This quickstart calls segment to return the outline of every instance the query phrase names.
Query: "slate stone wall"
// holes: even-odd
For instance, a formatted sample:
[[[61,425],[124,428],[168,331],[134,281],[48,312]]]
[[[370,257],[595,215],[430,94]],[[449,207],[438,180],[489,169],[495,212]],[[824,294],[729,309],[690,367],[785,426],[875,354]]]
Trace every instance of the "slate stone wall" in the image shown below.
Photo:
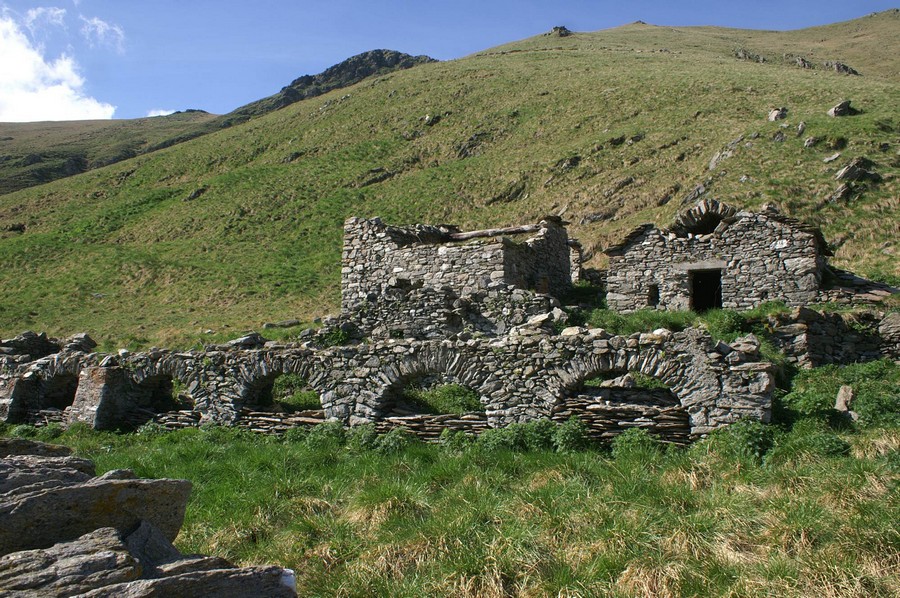
[[[815,235],[769,213],[739,212],[731,222],[724,221],[710,234],[680,234],[648,226],[628,240],[627,244],[609,251],[609,269],[607,281],[607,302],[612,310],[628,312],[646,308],[669,310],[688,310],[693,308],[691,296],[691,271],[721,270],[721,296],[723,308],[741,310],[749,309],[767,301],[780,300],[793,307],[816,302],[825,262]]]
[[[546,313],[560,306],[554,297],[499,284],[496,288],[476,291],[462,296],[450,287],[430,287],[388,286],[378,295],[373,294],[363,302],[357,304],[352,312],[340,316],[336,321],[338,326],[351,324],[350,331],[357,336],[377,339],[402,338],[423,340],[469,338],[473,335],[494,336],[503,335],[515,326],[524,324],[530,317]]]
[[[512,287],[557,295],[571,286],[571,250],[565,228],[555,221],[545,220],[535,235],[519,244],[503,236],[455,243],[450,237],[450,229],[431,226],[401,227],[387,226],[379,219],[350,218],[346,221],[342,262],[342,313],[348,313],[365,301],[371,302],[394,289],[415,288],[450,289],[460,297],[482,291]]]
[[[79,375],[79,387],[65,413],[68,421],[84,421],[98,428],[126,427],[139,423],[152,403],[141,389],[163,377],[180,381],[200,418],[185,417],[182,409],[157,416],[167,417],[176,412],[183,421],[238,424],[247,410],[257,404],[259,396],[280,374],[296,373],[320,394],[324,416],[353,425],[386,420],[394,410],[400,389],[424,377],[436,377],[474,389],[481,398],[487,425],[495,427],[579,410],[578,401],[569,400],[582,394],[584,380],[606,373],[638,372],[664,381],[688,417],[688,435],[703,434],[745,416],[768,419],[773,386],[772,365],[758,361],[758,343],[742,340],[730,345],[712,343],[707,333],[695,329],[674,333],[665,330],[628,336],[612,336],[601,330],[570,329],[559,335],[527,325],[512,329],[506,337],[463,340],[387,340],[316,350],[300,345],[275,345],[253,350],[172,352],[162,351],[106,356],[67,350],[22,367],[15,379],[29,388],[0,398],[4,419],[19,424],[26,413],[43,407],[41,391],[58,375]]]
[[[770,337],[777,348],[783,351],[789,361],[802,367],[809,368],[827,365],[843,365],[886,358],[900,359],[900,342],[889,333],[890,323],[900,321],[900,314],[881,314],[877,312],[839,313],[822,313],[806,308],[799,308],[788,314],[775,315],[767,317],[767,323],[771,331]]]

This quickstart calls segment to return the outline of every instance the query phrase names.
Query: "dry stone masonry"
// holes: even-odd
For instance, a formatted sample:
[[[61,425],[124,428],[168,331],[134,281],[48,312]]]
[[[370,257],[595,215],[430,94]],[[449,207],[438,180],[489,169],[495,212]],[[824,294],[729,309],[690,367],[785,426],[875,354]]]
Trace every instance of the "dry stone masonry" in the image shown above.
[[[486,424],[495,427],[542,417],[557,418],[579,413],[579,405],[614,404],[608,396],[586,396],[584,382],[598,376],[636,372],[659,379],[672,390],[660,403],[659,410],[673,408],[672,396],[684,412],[681,428],[672,433],[679,437],[703,434],[745,416],[768,419],[773,385],[772,365],[759,361],[758,344],[751,339],[729,345],[713,342],[705,331],[691,330],[674,333],[661,329],[653,333],[613,336],[600,329],[565,329],[561,335],[541,323],[520,325],[503,337],[451,340],[388,339],[355,345],[316,349],[297,343],[281,345],[270,343],[260,348],[186,352],[158,351],[113,356],[69,350],[26,364],[11,377],[0,400],[0,417],[11,423],[35,422],[35,415],[53,409],[58,420],[84,422],[100,429],[132,428],[148,421],[239,424],[254,412],[261,418],[259,406],[279,375],[297,374],[319,393],[324,413],[271,417],[271,428],[283,430],[291,417],[296,425],[310,424],[323,417],[351,424],[381,422],[394,416],[401,390],[426,377],[461,384],[479,393],[483,414],[467,419],[475,432]],[[48,392],[59,377],[78,380],[67,396]],[[162,390],[176,382],[184,391],[180,406]],[[647,396],[631,402],[647,404]]]
[[[94,352],[95,343],[85,334],[61,341],[30,333],[0,342],[0,419],[12,423],[84,422],[98,429],[132,429],[152,421],[171,429],[215,423],[275,433],[332,419],[350,425],[373,423],[381,430],[400,425],[431,441],[445,429],[474,432],[538,418],[582,418],[596,437],[607,439],[629,427],[643,427],[671,441],[683,442],[745,417],[770,418],[774,366],[760,360],[758,340],[751,334],[730,344],[715,341],[704,330],[656,331],[617,337],[601,329],[567,327],[558,299],[580,274],[580,251],[558,218],[546,218],[538,224],[465,233],[451,226],[392,227],[376,220],[351,219],[346,222],[342,272],[342,313],[318,331],[306,331],[296,343],[268,342],[257,333],[200,351]],[[801,304],[816,298],[826,251],[820,234],[771,210],[755,215],[707,200],[681,217],[669,232],[643,226],[612,251],[608,281],[610,306],[626,311],[652,305],[661,309],[716,307],[747,308],[769,299]],[[900,355],[900,327],[894,315],[874,315],[863,322],[803,309],[767,322],[773,341],[800,367]],[[404,400],[404,389],[437,382],[463,385],[477,394],[482,408],[460,415],[419,413]],[[321,409],[294,410],[272,401],[273,385],[283,374],[301,380],[320,397]],[[636,389],[629,374],[648,376],[661,382],[665,389]],[[510,237],[532,235],[517,242]]]
[[[713,308],[746,310],[768,301],[782,301],[790,306],[801,306],[816,302],[821,288],[826,256],[831,254],[824,239],[818,230],[781,215],[771,205],[761,213],[740,211],[714,200],[705,200],[679,218],[674,226],[667,231],[648,224],[637,228],[619,244],[608,249],[609,267],[607,282],[607,301],[611,309],[628,312],[646,308],[669,310],[703,310]]]

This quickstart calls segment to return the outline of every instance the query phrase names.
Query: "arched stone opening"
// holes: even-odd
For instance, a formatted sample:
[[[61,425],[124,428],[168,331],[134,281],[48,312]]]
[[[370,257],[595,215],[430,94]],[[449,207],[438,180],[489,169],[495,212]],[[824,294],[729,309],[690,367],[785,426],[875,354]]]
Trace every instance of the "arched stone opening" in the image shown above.
[[[469,413],[484,413],[484,408],[479,393],[455,376],[434,372],[403,377],[390,386],[385,394],[385,406],[388,416],[427,415],[461,415]]]
[[[74,403],[78,385],[78,374],[67,372],[61,372],[40,381],[35,385],[30,385],[34,390],[26,395],[26,411],[20,419],[25,423],[41,426],[53,423],[65,423],[64,411]]]
[[[642,428],[668,442],[685,443],[690,440],[691,428],[689,413],[677,396],[679,381],[667,363],[663,361],[661,352],[650,352],[616,360],[598,360],[594,363],[578,364],[563,383],[560,401],[554,410],[553,420],[562,421],[576,415],[587,425],[590,435],[602,441],[609,441],[629,428]]]
[[[245,383],[241,396],[238,414],[237,424],[243,428],[262,433],[282,433],[293,427],[316,425],[325,421],[325,412],[322,405],[322,396],[310,383],[307,377],[300,373],[267,370],[266,374]]]
[[[380,432],[395,427],[404,427],[426,441],[437,441],[444,429],[476,434],[489,427],[485,407],[487,403],[485,380],[491,375],[486,369],[470,367],[462,355],[446,347],[430,346],[381,372],[388,381],[380,390],[372,418]]]
[[[70,373],[61,373],[44,381],[42,385],[41,393],[42,394],[40,408],[45,409],[53,409],[61,411],[73,404],[78,386],[78,375]]]
[[[257,378],[248,383],[242,396],[243,402],[242,406],[244,410],[266,412],[291,413],[313,411],[319,411],[323,408],[320,394],[309,382],[306,377],[298,373],[291,373],[273,372],[267,375]]]
[[[130,399],[127,403],[127,411],[122,422],[121,427],[133,429],[152,421],[168,420],[167,416],[173,416],[179,413],[192,412],[194,407],[193,398],[189,395],[181,381],[168,374],[155,374],[133,384],[129,390]]]
[[[395,427],[402,427],[424,440],[437,442],[445,429],[472,434],[477,434],[489,427],[484,405],[486,400],[479,392],[459,377],[445,372],[427,372],[401,377],[388,387],[383,397],[386,414],[375,425],[380,432],[385,432]]]

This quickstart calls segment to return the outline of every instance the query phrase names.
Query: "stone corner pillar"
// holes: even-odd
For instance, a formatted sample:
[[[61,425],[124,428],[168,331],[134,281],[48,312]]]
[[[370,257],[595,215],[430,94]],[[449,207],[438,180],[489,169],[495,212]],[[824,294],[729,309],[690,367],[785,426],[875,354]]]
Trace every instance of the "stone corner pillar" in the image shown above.
[[[65,410],[68,423],[83,422],[98,430],[118,428],[127,412],[128,382],[125,370],[119,367],[85,367],[80,373],[78,386],[73,404]]]

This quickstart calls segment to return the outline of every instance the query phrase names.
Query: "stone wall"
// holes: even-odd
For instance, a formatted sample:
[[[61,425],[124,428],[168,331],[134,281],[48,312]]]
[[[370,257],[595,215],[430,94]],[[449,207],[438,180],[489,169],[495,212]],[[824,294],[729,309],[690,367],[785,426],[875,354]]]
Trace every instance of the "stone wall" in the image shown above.
[[[342,313],[349,313],[358,305],[390,293],[392,288],[449,288],[460,297],[482,291],[513,287],[553,294],[563,293],[571,284],[571,249],[564,227],[553,219],[543,220],[535,235],[520,244],[501,236],[456,243],[451,236],[457,229],[450,227],[420,226],[404,228],[385,225],[380,219],[368,220],[350,217],[345,223],[344,246],[342,260]]]
[[[607,302],[612,310],[629,312],[645,308],[669,310],[689,310],[695,307],[692,297],[692,277],[695,272],[721,270],[721,308],[742,310],[749,309],[767,301],[782,301],[793,307],[816,302],[825,264],[821,236],[811,229],[771,211],[761,213],[740,212],[720,219],[711,232],[694,234],[686,228],[666,230],[646,225],[634,231],[623,243],[608,250]]]
[[[503,335],[515,326],[523,324],[530,318],[559,307],[559,302],[551,296],[520,289],[513,286],[500,286],[487,290],[475,291],[462,296],[450,287],[385,286],[380,295],[371,294],[366,300],[356,305],[353,311],[342,315],[327,325],[332,328],[337,327],[346,331],[352,336],[377,339],[406,338],[423,340],[469,338],[473,335],[492,336]]]
[[[790,362],[808,368],[826,365],[839,365],[876,360],[881,358],[900,359],[900,313],[884,314],[872,311],[845,313],[824,313],[806,308],[798,308],[787,314],[769,316],[766,320],[769,336],[775,346],[784,353]]]
[[[110,356],[68,350],[26,365],[16,373],[13,391],[0,398],[0,416],[13,424],[27,420],[27,414],[46,407],[42,393],[57,375],[78,376],[78,387],[70,405],[63,408],[67,421],[84,421],[98,428],[127,427],[147,420],[148,413],[156,419],[236,424],[259,404],[259,396],[283,373],[297,374],[319,393],[325,417],[351,424],[380,422],[391,416],[401,389],[424,377],[436,377],[468,386],[480,396],[486,423],[493,427],[555,415],[572,408],[570,398],[581,393],[585,379],[612,372],[637,372],[663,380],[688,416],[690,435],[703,434],[745,416],[768,419],[773,385],[772,365],[758,361],[757,345],[745,342],[729,345],[713,343],[707,333],[697,330],[614,336],[602,330],[567,329],[560,335],[537,323],[513,328],[506,337],[451,340],[390,339],[318,350],[299,344],[281,345],[269,343],[264,348],[182,352],[158,351]],[[148,386],[156,387],[161,379],[179,380],[193,407],[172,406],[171,411],[156,413]]]

